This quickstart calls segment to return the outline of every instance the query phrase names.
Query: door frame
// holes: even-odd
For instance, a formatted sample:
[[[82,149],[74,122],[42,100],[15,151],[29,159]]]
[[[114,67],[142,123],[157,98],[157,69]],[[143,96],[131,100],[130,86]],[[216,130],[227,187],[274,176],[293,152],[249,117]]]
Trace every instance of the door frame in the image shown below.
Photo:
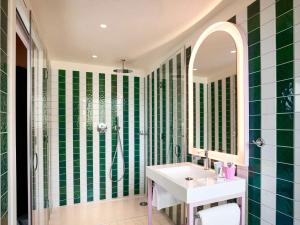
[[[22,41],[25,46],[27,50],[27,169],[28,191],[28,223],[32,225],[32,178],[33,174],[32,167],[32,160],[31,160],[33,156],[31,149],[32,149],[32,139],[31,135],[32,121],[32,104],[31,100],[32,100],[31,94],[32,96],[31,89],[32,82],[31,69],[31,55],[30,50],[32,45],[32,41],[30,37],[30,30],[28,31],[26,27],[18,10],[16,10],[16,33]],[[16,73],[14,73],[14,83],[16,80]],[[13,116],[15,117],[16,115],[16,110]],[[16,133],[14,130],[14,136],[16,136]],[[16,137],[15,138],[15,144],[16,142]],[[16,199],[17,201],[17,197],[16,195]]]

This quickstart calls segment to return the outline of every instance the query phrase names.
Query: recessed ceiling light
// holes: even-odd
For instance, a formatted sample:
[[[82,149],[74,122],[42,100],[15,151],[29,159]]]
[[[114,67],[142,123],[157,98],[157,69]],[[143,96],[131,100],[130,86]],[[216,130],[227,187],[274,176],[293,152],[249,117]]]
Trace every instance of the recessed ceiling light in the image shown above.
[[[96,55],[92,55],[92,59],[93,58],[95,59],[99,57]]]
[[[193,71],[197,71],[197,68],[193,68]]]
[[[232,55],[233,54],[236,53],[236,50],[231,50]]]
[[[100,24],[100,27],[103,29],[107,28],[107,25],[105,24]]]

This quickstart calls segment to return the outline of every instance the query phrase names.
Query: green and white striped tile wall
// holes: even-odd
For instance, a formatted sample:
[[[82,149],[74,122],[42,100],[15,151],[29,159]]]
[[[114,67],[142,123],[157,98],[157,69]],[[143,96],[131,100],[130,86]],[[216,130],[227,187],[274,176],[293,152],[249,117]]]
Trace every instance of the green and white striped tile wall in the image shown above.
[[[207,85],[206,81],[202,82],[194,81],[193,86],[194,84],[194,102],[193,100],[194,107],[193,111],[194,117],[193,127],[194,131],[194,147],[203,149],[207,147],[207,142],[208,144],[207,137],[208,133],[207,132]]]
[[[236,131],[236,98],[237,100],[236,91],[236,75],[228,76],[218,79],[215,81],[208,81],[208,97],[208,102],[212,102],[208,106],[208,144],[209,148],[215,151],[224,152],[232,154],[236,154],[236,138],[234,135]]]
[[[299,98],[300,54],[299,50],[300,38],[299,26],[300,26],[300,0],[257,0],[244,11],[237,15],[237,22],[248,35],[249,65],[249,96],[250,128],[249,143],[261,136],[265,141],[266,145],[260,149],[250,143],[249,177],[248,194],[248,224],[274,224],[281,225],[300,224],[300,167],[299,120]]]
[[[144,148],[145,144],[144,137],[140,135],[140,130],[144,131],[144,94],[144,86],[145,78],[132,75],[126,76],[103,73],[95,71],[83,71],[55,68],[52,77],[52,138],[51,154],[52,164],[52,200],[54,206],[59,206],[115,198],[144,193]],[[124,153],[125,169],[124,179],[117,183],[110,180],[110,168],[116,148],[117,140],[116,132],[113,128],[118,115],[121,128],[120,136]],[[112,169],[112,177],[114,181],[122,176],[123,168],[122,157],[118,146],[117,157]],[[107,124],[107,132],[103,134],[97,133],[97,125],[101,122]]]
[[[7,22],[8,4],[8,0],[1,0],[0,9],[1,10],[0,15],[1,27],[0,31],[1,33],[0,35],[1,39],[0,46],[1,55],[0,60],[0,149],[0,185],[1,189],[0,190],[0,210],[1,216],[0,225],[7,225],[8,223],[8,162],[8,148],[7,133],[8,135],[7,128],[7,82],[8,78],[7,69]]]

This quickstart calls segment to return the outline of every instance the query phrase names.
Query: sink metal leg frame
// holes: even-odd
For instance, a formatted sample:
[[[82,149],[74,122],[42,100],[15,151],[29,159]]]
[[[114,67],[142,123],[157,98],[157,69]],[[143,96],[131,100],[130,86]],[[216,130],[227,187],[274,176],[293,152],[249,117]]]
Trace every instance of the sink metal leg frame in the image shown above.
[[[221,201],[220,199],[216,199],[211,201],[205,202],[200,202],[189,204],[187,204],[187,225],[194,225],[194,207],[195,207],[219,201]],[[241,225],[245,225],[245,193],[244,193],[236,195],[228,196],[222,200],[237,198],[240,206],[241,214],[240,223]],[[152,215],[152,191],[153,183],[151,179],[147,178],[148,186],[148,225],[152,225],[152,220],[153,222]]]
[[[194,207],[202,206],[208,204],[220,201],[237,198],[239,206],[240,206],[240,225],[245,225],[245,193],[242,193],[234,195],[228,196],[227,196],[223,199],[217,199],[209,201],[192,203],[191,204],[187,204],[187,225],[194,225]]]
[[[238,198],[238,202],[240,207],[241,212],[240,219],[240,223],[241,225],[245,225],[245,212],[246,208],[244,207],[246,207],[245,198],[245,193],[243,193],[241,197]]]
[[[152,225],[152,180],[148,178],[147,177],[148,185],[148,225]]]
[[[194,210],[193,210],[194,208],[192,204],[187,204],[187,225],[193,225],[194,223]]]

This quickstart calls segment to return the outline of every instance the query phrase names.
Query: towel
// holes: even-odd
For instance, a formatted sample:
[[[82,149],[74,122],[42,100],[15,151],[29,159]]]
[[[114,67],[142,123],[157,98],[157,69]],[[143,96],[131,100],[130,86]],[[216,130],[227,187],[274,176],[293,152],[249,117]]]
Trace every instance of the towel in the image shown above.
[[[229,203],[231,204],[227,204],[207,209],[197,212],[196,217],[197,217],[195,223],[197,225],[239,225],[240,223],[240,210],[239,206],[235,203]]]
[[[152,205],[157,208],[157,210],[170,207],[181,203],[181,202],[159,185],[155,184],[153,190],[153,198]]]

